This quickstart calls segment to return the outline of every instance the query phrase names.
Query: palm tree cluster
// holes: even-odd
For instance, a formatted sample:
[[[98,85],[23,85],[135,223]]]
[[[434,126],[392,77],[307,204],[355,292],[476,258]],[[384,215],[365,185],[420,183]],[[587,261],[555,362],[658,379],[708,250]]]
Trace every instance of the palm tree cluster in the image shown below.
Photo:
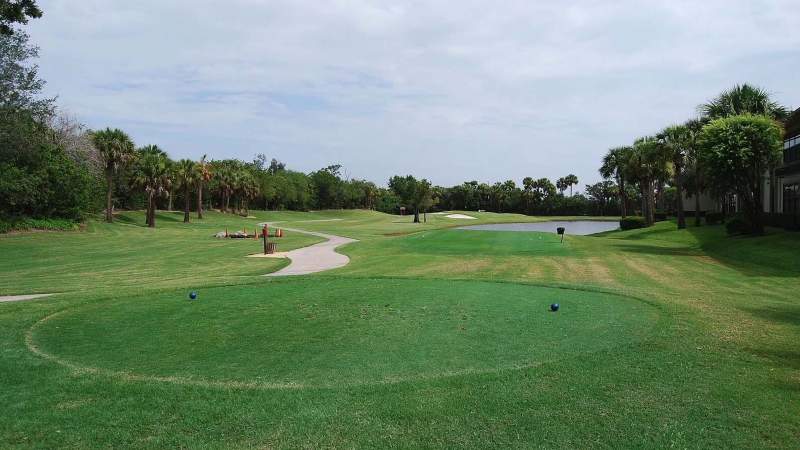
[[[674,197],[678,228],[686,228],[683,200],[684,195],[694,196],[695,225],[701,225],[700,193],[709,192],[719,197],[726,195],[726,190],[718,186],[709,185],[709,168],[703,166],[703,153],[705,149],[701,144],[701,136],[706,126],[714,120],[735,116],[748,115],[766,116],[779,123],[789,117],[789,111],[771,99],[769,93],[762,89],[746,84],[735,86],[706,103],[699,106],[700,117],[690,119],[682,123],[668,126],[656,134],[635,139],[632,145],[610,148],[604,156],[599,172],[606,179],[613,179],[617,184],[621,215],[625,218],[633,210],[629,197],[629,186],[635,186],[642,200],[638,210],[647,225],[654,224],[657,203],[663,204],[667,185],[675,189]]]
[[[192,188],[197,190],[198,208],[198,218],[202,218],[202,210],[201,206],[203,186],[211,179],[211,171],[204,157],[197,163],[186,158],[176,162],[170,159],[166,152],[156,145],[149,145],[136,149],[130,137],[120,129],[106,129],[92,133],[92,141],[103,161],[105,168],[107,191],[105,217],[108,222],[113,222],[113,194],[117,179],[125,172],[127,184],[134,188],[144,192],[146,199],[146,224],[150,227],[155,227],[157,200],[162,197],[169,197],[170,210],[174,191],[181,190],[184,195],[184,222],[190,222],[190,205]]]

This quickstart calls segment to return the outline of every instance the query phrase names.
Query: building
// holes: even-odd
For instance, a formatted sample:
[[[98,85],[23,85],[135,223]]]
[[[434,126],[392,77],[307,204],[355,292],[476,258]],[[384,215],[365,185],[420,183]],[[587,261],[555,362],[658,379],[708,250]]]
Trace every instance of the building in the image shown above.
[[[776,188],[771,191],[770,205],[773,206],[773,211],[784,214],[800,215],[800,108],[797,108],[785,123],[785,134],[783,152],[783,160],[781,166],[777,168],[771,184]]]
[[[790,115],[784,125],[785,129],[782,162],[772,175],[766,173],[763,192],[763,202],[764,212],[770,213],[772,223],[790,228],[796,228],[800,222],[800,107]],[[701,213],[738,210],[738,206],[732,196],[732,203],[725,208],[707,193],[703,193],[699,196]],[[691,196],[684,196],[684,208],[688,215],[693,214],[695,207],[695,199]]]

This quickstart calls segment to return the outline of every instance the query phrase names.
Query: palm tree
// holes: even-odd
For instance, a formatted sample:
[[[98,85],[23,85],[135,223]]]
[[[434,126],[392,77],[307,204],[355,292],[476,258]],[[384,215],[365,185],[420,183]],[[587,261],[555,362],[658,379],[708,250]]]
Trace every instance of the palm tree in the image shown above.
[[[563,178],[565,182],[568,187],[569,187],[570,191],[570,197],[574,196],[573,195],[573,186],[578,184],[579,180],[577,176],[573,174],[570,174]]]
[[[197,177],[197,172],[195,166],[195,162],[189,159],[181,159],[174,167],[175,180],[178,188],[183,188],[185,201],[184,208],[184,223],[190,223],[190,191],[192,186],[196,183]]]
[[[706,103],[699,106],[699,110],[703,116],[711,120],[730,116],[746,114],[765,115],[779,121],[784,121],[788,116],[790,111],[770,98],[770,94],[765,90],[745,83],[741,85],[736,85],[732,88],[723,92],[715,98]]]
[[[203,206],[202,206],[204,186],[211,180],[212,176],[211,166],[206,161],[207,155],[204,154],[200,161],[195,166],[195,181],[197,185],[197,218],[202,219]]]
[[[113,206],[112,202],[114,183],[114,175],[123,167],[131,162],[136,156],[133,143],[129,136],[121,130],[107,128],[104,130],[92,133],[91,137],[92,141],[102,160],[107,183],[106,210],[105,220],[108,222],[113,222],[113,217],[112,212]]]
[[[648,226],[653,224],[655,220],[655,181],[668,178],[668,157],[665,146],[652,136],[646,136],[635,141],[631,155],[626,164],[625,171],[630,178],[638,181],[642,196],[642,210],[645,221]]]
[[[171,183],[169,172],[167,157],[165,153],[156,146],[152,145],[143,148],[139,150],[139,158],[133,172],[132,183],[136,186],[143,188],[148,198],[148,203],[146,215],[146,222],[149,227],[155,227],[155,197],[167,193]]]
[[[606,179],[614,177],[618,187],[618,192],[620,204],[620,212],[623,219],[627,216],[627,198],[625,169],[632,152],[632,147],[618,147],[610,149],[603,158],[603,163],[599,171],[601,175]]]
[[[686,228],[686,224],[683,203],[683,172],[685,167],[690,145],[691,145],[692,133],[691,129],[685,125],[675,125],[666,128],[660,133],[659,138],[666,148],[673,167],[673,181],[677,191],[676,199],[677,225],[678,229],[682,229]]]
[[[228,208],[232,179],[232,173],[230,165],[225,161],[221,161],[217,163],[214,171],[220,198],[220,212],[226,213]]]
[[[684,171],[686,182],[684,186],[688,194],[690,190],[694,197],[695,203],[695,215],[694,226],[701,226],[700,203],[700,195],[705,189],[703,173],[698,160],[698,154],[699,150],[698,139],[706,120],[700,119],[691,119],[683,124],[688,130],[686,146],[686,160],[687,164]]]

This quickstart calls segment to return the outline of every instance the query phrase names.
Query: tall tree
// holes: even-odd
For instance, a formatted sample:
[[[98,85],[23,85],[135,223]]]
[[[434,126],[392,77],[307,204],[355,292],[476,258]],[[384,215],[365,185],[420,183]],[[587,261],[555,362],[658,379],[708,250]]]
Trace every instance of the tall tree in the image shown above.
[[[419,216],[420,209],[424,211],[433,204],[433,192],[431,184],[428,180],[424,179],[418,180],[410,175],[404,177],[398,176],[393,176],[389,181],[389,187],[401,200],[405,204],[412,207],[414,211],[414,223],[420,223]]]
[[[782,137],[783,131],[780,125],[771,117],[746,114],[713,120],[703,128],[700,139],[701,149],[699,156],[705,171],[715,186],[735,192],[744,212],[751,234],[763,234],[763,194],[762,190],[765,172],[772,169],[782,160]]]
[[[683,124],[688,129],[687,142],[687,163],[683,186],[687,193],[693,195],[695,201],[694,210],[694,226],[701,226],[700,196],[705,190],[705,186],[702,167],[700,165],[698,154],[700,148],[698,142],[699,137],[703,127],[707,123],[707,119],[690,119]]]
[[[565,176],[557,179],[555,185],[558,191],[562,196],[563,194],[569,186],[568,182]]]
[[[46,83],[38,77],[38,66],[30,61],[38,58],[38,48],[29,44],[29,36],[21,31],[11,35],[0,34],[0,108],[15,110],[26,110],[38,120],[44,122],[52,115],[54,107],[54,99],[41,98],[41,91]]]
[[[579,182],[579,180],[577,176],[573,174],[570,174],[565,177],[564,176],[564,181],[569,188],[570,190],[570,196],[574,195],[573,194],[573,186],[577,185]]]
[[[779,121],[785,120],[791,111],[773,100],[768,92],[759,88],[746,83],[741,85],[736,85],[728,90],[724,91],[715,98],[706,103],[699,106],[700,112],[707,118],[711,120],[745,114],[764,115]]]
[[[155,227],[156,198],[167,193],[171,186],[171,180],[168,159],[166,153],[155,145],[149,145],[138,150],[138,156],[133,167],[131,183],[135,186],[142,188],[146,193],[148,200],[146,215],[146,222],[149,227]]]
[[[605,180],[604,181],[585,186],[585,191],[589,196],[590,199],[597,203],[599,210],[601,216],[605,215],[607,206],[617,193],[617,187],[613,181]]]
[[[652,136],[648,136],[637,139],[634,143],[633,150],[627,162],[625,171],[629,177],[637,181],[639,185],[642,197],[642,212],[648,226],[653,224],[655,220],[655,187],[658,180],[667,178],[668,164],[669,159],[665,146]]]
[[[16,24],[27,24],[29,18],[40,18],[43,13],[36,4],[35,0],[0,0],[0,35],[11,35],[16,34],[13,25]]]
[[[658,136],[662,143],[665,145],[673,167],[673,183],[677,191],[676,200],[676,205],[677,225],[678,229],[682,229],[686,228],[683,200],[683,175],[686,162],[690,150],[692,137],[690,128],[684,125],[674,125],[664,129]]]
[[[176,188],[183,190],[184,194],[184,223],[190,223],[191,188],[197,183],[197,171],[195,166],[195,162],[189,159],[183,159],[174,164],[174,171]]]
[[[620,204],[620,211],[623,218],[627,217],[627,204],[628,202],[625,169],[631,156],[632,151],[632,147],[618,147],[610,149],[603,158],[603,162],[599,171],[602,176],[607,179],[613,177],[618,185],[618,192]]]
[[[207,156],[204,154],[200,160],[195,166],[195,181],[197,188],[197,219],[203,219],[203,190],[212,177],[211,167],[206,160]]]
[[[134,144],[128,135],[119,129],[113,129],[107,128],[104,130],[92,133],[92,141],[102,161],[107,184],[106,207],[106,222],[113,222],[113,198],[114,178],[120,169],[130,163],[135,157]]]

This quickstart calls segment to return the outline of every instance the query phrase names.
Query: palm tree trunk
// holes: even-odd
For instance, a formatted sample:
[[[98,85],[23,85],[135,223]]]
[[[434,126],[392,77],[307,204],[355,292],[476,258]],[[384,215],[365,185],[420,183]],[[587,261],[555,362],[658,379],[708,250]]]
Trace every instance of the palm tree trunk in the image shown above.
[[[625,189],[625,183],[623,177],[617,177],[618,194],[619,196],[621,217],[625,218],[627,214],[627,197]]]
[[[154,194],[152,191],[150,194],[150,217],[148,225],[151,229],[155,227],[155,211],[156,207],[154,197],[153,199]]]
[[[694,223],[696,227],[701,226],[700,205],[700,192],[701,180],[700,169],[696,162],[695,165],[695,180],[694,185],[695,203],[695,219]]]
[[[113,175],[110,171],[106,171],[107,188],[106,205],[106,211],[105,220],[110,223],[113,222],[112,206],[113,188]]]
[[[189,223],[190,221],[190,193],[188,183],[185,187],[185,196],[184,217],[184,223]]]
[[[682,168],[680,164],[675,164],[675,181],[677,193],[677,205],[676,203],[677,225],[678,229],[686,229],[686,223],[684,211],[683,198],[682,178],[681,173]]]
[[[203,218],[203,214],[202,197],[203,187],[202,182],[198,184],[197,201],[197,216],[198,220]]]
[[[171,192],[172,191],[168,192],[168,211],[173,211],[173,197]]]
[[[148,193],[148,199],[146,209],[146,214],[145,221],[146,225],[150,226],[151,214],[152,196],[148,190],[147,195]]]
[[[649,225],[653,225],[655,222],[654,216],[656,205],[656,201],[653,186],[649,182],[648,195],[648,221]]]
[[[641,206],[642,212],[641,210],[641,215],[645,220],[647,222],[648,215],[647,211],[648,207],[648,203],[647,190],[643,181],[640,181]]]

